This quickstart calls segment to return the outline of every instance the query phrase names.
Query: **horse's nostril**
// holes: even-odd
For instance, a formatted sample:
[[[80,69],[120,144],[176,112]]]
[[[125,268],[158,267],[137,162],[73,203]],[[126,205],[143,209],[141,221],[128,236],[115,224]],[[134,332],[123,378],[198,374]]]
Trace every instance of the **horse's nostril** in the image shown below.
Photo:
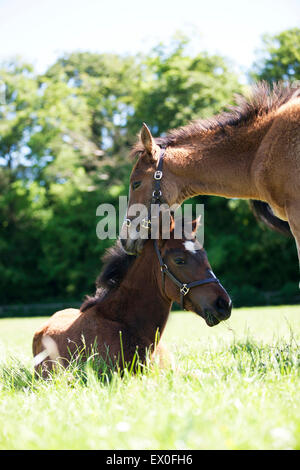
[[[232,305],[232,303],[230,299],[228,302],[228,300],[222,297],[218,297],[217,301],[216,302],[216,309],[217,311],[223,319],[225,319],[229,317],[231,313]]]

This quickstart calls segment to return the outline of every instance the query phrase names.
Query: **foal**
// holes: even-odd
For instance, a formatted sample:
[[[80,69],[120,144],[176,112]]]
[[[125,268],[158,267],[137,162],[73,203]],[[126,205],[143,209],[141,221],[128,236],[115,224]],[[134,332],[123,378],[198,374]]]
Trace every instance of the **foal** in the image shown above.
[[[58,359],[63,366],[67,366],[72,356],[86,345],[88,351],[96,342],[98,354],[121,367],[132,362],[138,348],[139,361],[144,363],[148,353],[153,354],[156,343],[157,333],[161,336],[165,327],[173,301],[181,302],[184,297],[184,307],[203,317],[209,326],[213,326],[230,316],[232,303],[227,293],[213,274],[205,252],[195,239],[196,222],[194,220],[189,244],[185,239],[174,239],[174,226],[172,227],[169,240],[147,241],[141,255],[137,257],[126,254],[118,243],[105,256],[105,266],[97,281],[96,295],[86,300],[79,310],[68,309],[57,312],[35,333],[33,340],[33,356],[44,354],[44,357],[36,367],[38,371],[41,367],[45,372],[54,365],[48,360]],[[46,340],[54,345],[54,353],[47,351]],[[162,283],[162,271],[165,275],[165,279]],[[49,354],[45,357],[44,347]]]

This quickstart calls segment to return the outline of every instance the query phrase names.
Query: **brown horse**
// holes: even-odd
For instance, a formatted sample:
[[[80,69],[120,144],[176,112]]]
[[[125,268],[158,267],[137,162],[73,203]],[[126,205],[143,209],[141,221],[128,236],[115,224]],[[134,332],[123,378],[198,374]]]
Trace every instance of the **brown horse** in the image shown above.
[[[51,365],[50,359],[58,359],[63,366],[67,366],[72,356],[86,344],[87,350],[96,342],[99,355],[120,366],[131,363],[138,347],[139,362],[144,362],[148,351],[153,352],[157,333],[162,334],[173,302],[184,299],[184,307],[202,316],[210,327],[230,317],[232,304],[229,296],[212,272],[205,252],[195,239],[196,221],[192,225],[191,241],[187,244],[184,238],[175,240],[173,223],[169,240],[149,241],[145,244],[142,255],[138,257],[127,255],[118,243],[105,258],[106,264],[97,282],[98,288],[95,297],[89,298],[83,303],[80,310],[68,309],[55,313],[35,334],[33,340],[33,355],[42,358],[38,363],[37,370],[41,367],[45,374]]]
[[[170,206],[175,203],[180,204],[186,199],[196,195],[214,195],[232,198],[252,199],[254,208],[257,214],[274,229],[284,231],[291,230],[297,244],[298,254],[300,261],[300,87],[274,85],[272,90],[264,82],[254,86],[249,98],[239,97],[237,105],[227,112],[208,120],[196,121],[184,127],[171,131],[163,138],[154,139],[145,124],[142,129],[139,141],[134,148],[132,154],[138,158],[131,175],[131,183],[128,209],[135,203],[144,204],[149,210],[153,189],[153,176],[159,161],[163,156],[163,175],[161,179],[161,190],[164,202]],[[134,239],[129,235],[128,239],[122,241],[124,248],[130,253],[139,253],[145,241],[139,237]]]

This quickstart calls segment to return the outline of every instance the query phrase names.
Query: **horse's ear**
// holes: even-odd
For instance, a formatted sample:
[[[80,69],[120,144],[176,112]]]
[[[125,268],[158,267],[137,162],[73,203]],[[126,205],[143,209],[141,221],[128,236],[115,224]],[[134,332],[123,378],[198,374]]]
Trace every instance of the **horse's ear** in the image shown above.
[[[163,246],[164,242],[168,240],[174,238],[175,222],[174,217],[172,213],[168,211],[168,216],[167,218],[165,214],[164,218],[160,217],[160,235],[159,240],[160,246]],[[169,218],[169,223],[167,223],[167,222]]]
[[[147,154],[152,156],[152,159],[156,160],[157,159],[156,152],[158,146],[155,142],[154,138],[152,136],[151,132],[148,127],[144,122],[143,125],[141,132],[141,141],[144,147],[147,152]]]
[[[201,216],[200,214],[197,218],[192,221],[192,235],[196,236],[196,232],[198,228],[200,225]]]
[[[175,229],[175,221],[174,217],[172,213],[170,213],[170,233],[173,234]]]

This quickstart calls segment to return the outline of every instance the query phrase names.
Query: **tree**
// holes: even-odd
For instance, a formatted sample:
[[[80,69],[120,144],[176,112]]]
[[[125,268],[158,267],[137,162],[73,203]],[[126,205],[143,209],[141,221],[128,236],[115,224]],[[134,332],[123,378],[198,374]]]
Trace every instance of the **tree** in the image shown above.
[[[4,101],[0,107],[0,167],[7,177],[9,182],[13,182],[17,178],[21,178],[25,176],[27,163],[28,161],[27,157],[30,150],[27,144],[36,123],[36,117],[35,112],[38,108],[37,104],[38,100],[37,92],[38,84],[31,65],[18,62],[9,62],[4,64],[0,69],[0,77],[1,81],[4,85]]]
[[[113,158],[100,148],[95,132],[93,99],[97,97],[99,112],[111,117],[111,126],[115,117],[108,105],[109,100],[101,100],[86,78],[86,88],[80,86],[72,79],[61,80],[62,74],[37,76],[30,66],[14,62],[3,65],[0,75],[5,86],[6,99],[0,110],[1,115],[0,152],[0,222],[1,226],[0,245],[1,302],[48,300],[52,298],[82,298],[84,293],[91,292],[100,264],[100,256],[112,241],[100,243],[96,236],[96,209],[100,202],[109,202],[117,205],[117,198],[121,191],[125,192],[130,165],[127,161],[120,166],[117,153]],[[115,85],[121,89],[122,85],[116,78]],[[112,75],[106,68],[107,79]],[[113,94],[113,82],[109,91]]]
[[[276,81],[287,80],[291,81],[296,80],[300,80],[300,28],[294,28],[282,32],[274,36],[267,35],[263,36],[263,48],[259,53],[259,57],[253,67],[252,77],[255,79],[265,80],[270,83]]]
[[[135,88],[139,82],[140,69],[134,56],[121,56],[114,54],[95,54],[87,52],[83,53],[74,53],[61,57],[45,74],[53,81],[67,83],[77,90],[77,94],[85,98],[89,111],[91,138],[92,142],[101,150],[111,155],[119,153],[123,146],[128,144],[127,118],[133,112],[134,106],[133,94]]]
[[[231,102],[235,92],[242,90],[237,77],[223,58],[202,53],[191,55],[188,51],[188,39],[176,36],[168,45],[159,45],[148,54],[132,56],[105,54],[75,53],[62,56],[44,75],[37,75],[31,65],[17,61],[4,64],[0,68],[0,80],[4,83],[6,103],[0,105],[0,294],[2,303],[82,300],[84,295],[93,292],[95,278],[101,268],[100,258],[104,251],[114,240],[98,240],[96,236],[96,207],[104,201],[118,207],[118,196],[127,194],[132,163],[128,158],[129,149],[145,120],[157,137],[172,128],[184,125],[191,119],[205,118],[219,112]],[[206,196],[200,197],[192,202],[205,202],[205,246],[214,269],[234,297],[235,305],[267,302],[264,290],[277,291],[284,285],[285,297],[270,297],[271,301],[290,300],[292,292],[288,285],[296,276],[296,253],[293,243],[259,226],[250,211],[247,202]]]
[[[211,56],[204,52],[192,56],[188,54],[188,38],[180,36],[175,36],[170,44],[165,45],[161,44],[154,48],[151,53],[142,59],[141,66],[141,76],[139,86],[135,88],[136,92],[135,99],[135,112],[128,119],[128,124],[132,135],[140,130],[141,123],[146,121],[155,136],[159,136],[169,129],[184,125],[192,119],[209,117],[218,112],[232,101],[233,94],[241,90],[236,74],[230,71],[228,66],[223,58],[219,56]]]

